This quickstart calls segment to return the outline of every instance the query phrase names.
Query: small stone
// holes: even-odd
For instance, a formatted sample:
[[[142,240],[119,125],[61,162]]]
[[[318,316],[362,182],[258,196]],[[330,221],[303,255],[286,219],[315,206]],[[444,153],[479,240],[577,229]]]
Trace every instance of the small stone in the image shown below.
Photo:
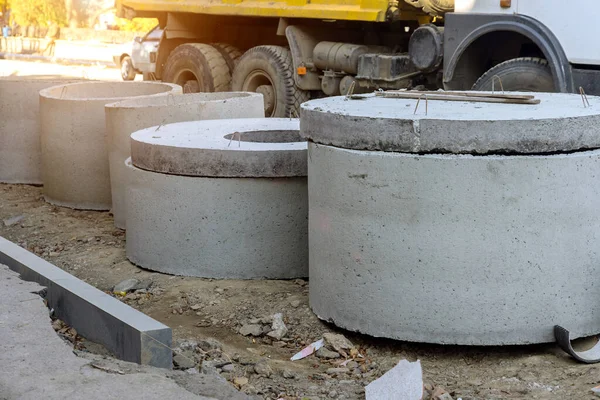
[[[437,397],[435,397],[432,399],[439,400],[453,400],[453,397],[448,393],[443,393],[443,394]]]
[[[324,333],[323,338],[325,339],[325,343],[338,352],[354,348],[354,345],[344,336],[340,334],[328,333]]]
[[[141,306],[141,305],[145,304],[145,299],[142,298],[138,300],[137,303],[137,304]]]
[[[198,347],[205,351],[215,350],[219,350],[222,349],[222,344],[217,340],[213,338],[208,338],[206,339],[200,340],[198,343]]]
[[[54,252],[49,252],[49,256],[52,257],[56,257],[60,255],[60,252],[56,252],[52,251]]]
[[[223,372],[230,372],[234,371],[235,367],[233,364],[227,364],[221,367],[221,368]]]
[[[296,279],[295,278],[294,283],[300,286],[304,286],[308,283],[305,280],[301,279]]]
[[[178,369],[182,369],[187,370],[187,369],[195,367],[196,363],[193,359],[193,355],[187,354],[176,354],[173,358],[173,362]]]
[[[245,324],[240,328],[239,333],[244,336],[252,336],[256,337],[261,336],[262,332],[262,326],[257,324]]]
[[[337,391],[333,390],[329,392],[328,395],[329,398],[337,398],[338,396],[338,395]]]
[[[318,350],[317,349],[316,355],[318,358],[325,359],[335,359],[340,357],[340,354],[336,352],[330,350],[324,347],[323,347]]]
[[[356,361],[350,360],[352,361],[347,362],[346,367],[351,370],[353,370],[358,367],[359,367],[359,365]]]
[[[267,377],[267,378],[271,376],[273,372],[272,369],[265,360],[263,360],[258,362],[258,363],[254,365],[254,372],[259,375],[262,376]]]
[[[297,308],[301,304],[300,300],[292,300],[290,303],[290,304],[293,308]]]
[[[267,335],[277,340],[280,340],[287,334],[288,330],[284,323],[283,318],[283,313],[278,313],[273,316],[273,320],[271,330]]]
[[[329,368],[325,371],[329,375],[339,375],[346,374],[350,372],[351,371],[347,368],[339,367],[341,368]]]
[[[188,368],[190,369],[186,369],[185,372],[189,374],[199,374],[199,371],[195,368]]]
[[[215,290],[215,292],[220,294],[224,293],[224,289],[222,288],[215,288],[214,292]]]
[[[285,369],[282,372],[282,374],[283,378],[288,379],[293,379],[297,376],[292,371]]]
[[[202,361],[200,371],[202,374],[209,375],[219,375],[217,368],[212,362],[208,361]]]
[[[248,378],[244,377],[236,377],[233,379],[233,383],[239,387],[243,386],[248,384],[249,381]]]
[[[202,306],[198,304],[194,304],[196,305],[192,305],[190,308],[194,311],[196,311],[202,308]]]
[[[113,291],[113,293],[117,294],[124,293],[128,293],[136,289],[140,282],[139,280],[132,278],[131,279],[127,279],[118,283],[118,284],[114,286]]]
[[[20,215],[18,216],[12,217],[4,220],[3,222],[6,227],[9,227],[17,224],[22,221],[25,217],[24,215]]]

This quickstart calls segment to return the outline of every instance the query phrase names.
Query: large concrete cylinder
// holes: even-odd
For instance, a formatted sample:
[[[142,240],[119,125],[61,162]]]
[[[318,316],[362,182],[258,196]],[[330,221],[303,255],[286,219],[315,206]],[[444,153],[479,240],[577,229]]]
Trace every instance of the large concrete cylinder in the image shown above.
[[[600,152],[599,148],[600,98],[590,98],[591,107],[583,108],[580,96],[536,94],[542,101],[539,106],[430,101],[428,111],[413,115],[415,100],[369,98],[350,102],[340,98],[313,101],[303,105],[301,131],[313,141],[309,146],[309,242],[310,304],[317,316],[344,328],[381,337],[420,342],[474,345],[526,344],[554,341],[553,325],[565,326],[575,338],[600,333],[600,278],[598,274],[600,239]],[[362,147],[396,148],[396,151],[373,151]],[[420,153],[397,151],[403,144]],[[342,131],[350,125],[353,131]],[[336,146],[319,144],[335,142]]]
[[[129,181],[126,193],[127,215],[127,257],[134,263],[148,269],[177,275],[237,279],[285,279],[308,276],[308,265],[306,159],[306,143],[299,140],[298,120],[282,119],[241,119],[236,120],[185,122],[140,131],[132,134],[132,161],[135,166],[129,164]]]
[[[111,199],[105,116],[105,105],[132,97],[172,94],[179,94],[183,91],[179,85],[149,82],[90,82],[64,85],[45,89],[40,92],[40,111],[42,127],[41,134],[43,192],[46,201],[56,205],[78,209],[109,210],[111,206]]]
[[[53,86],[82,80],[74,78],[63,78],[56,76],[29,76],[25,77],[6,77],[0,78],[0,182],[20,184],[42,184],[40,167],[41,163],[39,103],[39,94],[40,90]]]
[[[228,93],[201,93],[187,94],[180,96],[166,96],[139,98],[135,98],[112,104],[106,105],[106,119],[112,200],[112,210],[115,226],[122,229],[126,227],[125,208],[125,190],[127,169],[125,165],[125,160],[130,157],[130,135],[134,132],[145,128],[177,122],[200,120],[246,118],[256,118],[264,116],[262,95],[254,93],[230,92]]]

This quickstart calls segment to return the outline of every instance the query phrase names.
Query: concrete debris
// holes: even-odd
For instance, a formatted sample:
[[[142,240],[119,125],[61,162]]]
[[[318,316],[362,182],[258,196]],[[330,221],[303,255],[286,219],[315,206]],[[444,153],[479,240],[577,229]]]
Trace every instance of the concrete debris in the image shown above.
[[[233,383],[239,387],[243,386],[248,384],[249,381],[248,378],[244,377],[237,377],[233,379]]]
[[[252,336],[256,337],[261,336],[263,332],[262,330],[262,326],[257,324],[245,324],[240,328],[239,333],[244,336]]]
[[[223,372],[233,372],[235,370],[235,366],[232,364],[227,364],[221,367],[221,368]]]
[[[290,300],[290,305],[294,308],[295,308],[299,307],[301,303],[300,300],[292,300],[291,302]]]
[[[378,379],[366,386],[366,400],[420,400],[423,396],[423,390],[422,371],[420,361],[412,362],[405,360],[401,360],[397,365]]]
[[[338,353],[330,350],[324,347],[317,350],[316,355],[318,358],[325,359],[334,359],[339,358],[342,356]]]
[[[219,375],[218,369],[217,368],[212,361],[202,361],[200,370],[202,374],[209,375]]]
[[[282,374],[283,378],[288,379],[292,379],[296,378],[296,374],[293,372],[287,369],[284,369],[282,372]]]
[[[304,358],[312,354],[320,349],[324,346],[324,339],[320,339],[320,340],[312,343],[308,346],[303,349],[299,352],[292,356],[290,360],[293,361],[299,360]]]
[[[329,368],[325,371],[329,375],[340,375],[349,373],[351,371],[347,368],[346,368],[340,367],[342,368]]]
[[[217,350],[223,349],[222,348],[222,344],[217,340],[213,338],[205,338],[207,339],[200,340],[197,345],[198,347],[204,351]]]
[[[24,215],[20,215],[18,216],[12,217],[4,220],[3,222],[6,227],[9,227],[17,224],[22,221],[25,217]]]
[[[135,278],[131,278],[122,281],[115,285],[113,289],[113,293],[118,294],[128,293],[137,290],[143,290],[141,289],[147,290],[151,285],[151,281],[141,281]]]
[[[338,352],[342,352],[345,350],[350,350],[354,348],[354,345],[344,336],[340,334],[328,333],[324,333],[323,337],[327,346],[333,349]]]
[[[193,340],[182,340],[177,342],[177,348],[178,348],[182,351],[195,351],[198,346],[198,342],[197,342]]]
[[[271,328],[272,330],[266,335],[273,338],[277,340],[280,340],[287,334],[288,330],[283,320],[283,313],[278,313],[272,316],[273,321]]]
[[[186,370],[195,367],[196,363],[193,357],[193,354],[189,353],[181,353],[183,354],[178,354],[174,355],[173,360],[173,362],[176,368]]]
[[[269,365],[266,360],[262,360],[255,364],[254,367],[254,372],[259,375],[262,376],[267,377],[267,378],[271,376],[273,372],[272,368]]]

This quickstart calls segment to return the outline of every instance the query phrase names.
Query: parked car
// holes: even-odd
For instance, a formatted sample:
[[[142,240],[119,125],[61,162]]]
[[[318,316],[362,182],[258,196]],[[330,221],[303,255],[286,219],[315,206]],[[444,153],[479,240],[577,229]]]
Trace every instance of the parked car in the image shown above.
[[[144,74],[144,80],[151,80],[156,70],[156,62],[159,44],[164,31],[157,26],[143,37],[135,37],[132,43],[124,44],[117,55],[113,56],[115,63],[120,69],[122,79],[127,81],[134,80],[137,74]]]

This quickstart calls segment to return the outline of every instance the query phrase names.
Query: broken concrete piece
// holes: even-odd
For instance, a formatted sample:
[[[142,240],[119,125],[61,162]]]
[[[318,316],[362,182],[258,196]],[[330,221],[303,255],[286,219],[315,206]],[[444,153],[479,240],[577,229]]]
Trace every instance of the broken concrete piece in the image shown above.
[[[423,390],[422,371],[420,361],[412,362],[405,360],[401,360],[397,365],[378,379],[366,386],[366,400],[420,400],[423,395]]]
[[[140,281],[136,279],[132,278],[131,279],[127,279],[120,282],[116,285],[115,285],[113,289],[113,293],[118,294],[124,293],[128,293],[136,289],[140,283]]]
[[[244,336],[252,336],[257,337],[262,335],[262,326],[257,324],[245,324],[240,328],[239,333]]]
[[[354,345],[344,336],[340,334],[326,333],[322,336],[325,340],[326,345],[332,348],[338,352],[354,348]]]
[[[17,224],[22,221],[25,217],[23,215],[19,215],[19,216],[12,217],[4,220],[3,222],[6,227],[9,227]]]
[[[180,369],[187,369],[195,367],[196,363],[193,358],[193,354],[189,353],[185,354],[177,354],[173,357],[173,361],[174,365]]]
[[[269,365],[266,360],[260,360],[254,367],[254,372],[260,376],[269,377],[272,375],[273,371],[271,367]]]
[[[288,330],[284,323],[283,318],[283,313],[278,313],[273,316],[273,320],[271,330],[267,335],[278,340],[280,340],[287,334]]]
[[[342,356],[338,353],[334,351],[332,351],[324,347],[323,347],[318,350],[317,349],[316,355],[318,358],[327,359],[333,359],[341,357]]]

